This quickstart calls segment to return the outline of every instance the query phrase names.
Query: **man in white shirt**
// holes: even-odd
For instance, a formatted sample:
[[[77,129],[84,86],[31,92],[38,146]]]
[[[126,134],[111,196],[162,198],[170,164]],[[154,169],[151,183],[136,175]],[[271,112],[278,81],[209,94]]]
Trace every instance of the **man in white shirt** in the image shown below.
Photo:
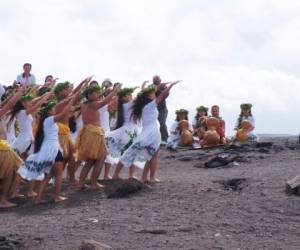
[[[21,74],[17,76],[17,83],[21,84],[21,85],[25,84],[26,85],[34,85],[36,84],[36,80],[34,75],[30,73],[31,71],[32,65],[30,63],[25,63],[23,66],[23,70],[25,71]]]

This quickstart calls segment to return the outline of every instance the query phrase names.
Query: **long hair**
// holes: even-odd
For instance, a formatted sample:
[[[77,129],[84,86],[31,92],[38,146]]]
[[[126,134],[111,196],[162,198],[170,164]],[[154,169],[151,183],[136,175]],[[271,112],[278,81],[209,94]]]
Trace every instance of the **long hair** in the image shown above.
[[[42,114],[41,116],[40,114],[39,124],[38,122],[37,131],[35,137],[34,149],[34,153],[35,153],[39,152],[44,139],[44,129],[43,125],[45,120],[48,116],[48,114]]]
[[[124,115],[123,108],[123,104],[126,103],[122,98],[118,98],[117,114],[117,121],[115,130],[116,129],[117,129],[123,126],[124,122]]]
[[[10,118],[7,124],[7,127],[9,127],[14,119],[17,115],[22,109],[25,109],[21,101],[19,100],[15,105],[13,109],[10,113]]]
[[[135,123],[138,123],[140,120],[142,116],[142,111],[145,106],[152,101],[148,96],[150,94],[146,92],[141,92],[136,98],[133,104],[132,112],[131,117]]]

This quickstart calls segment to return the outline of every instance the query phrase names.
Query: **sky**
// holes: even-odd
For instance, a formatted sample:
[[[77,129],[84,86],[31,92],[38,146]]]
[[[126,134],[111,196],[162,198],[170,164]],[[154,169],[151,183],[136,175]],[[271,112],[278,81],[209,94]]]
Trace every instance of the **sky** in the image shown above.
[[[159,74],[164,81],[184,80],[179,85],[175,86],[168,100],[169,115],[168,125],[175,119],[174,110],[186,107],[190,112],[190,120],[194,116],[196,107],[202,105],[209,106],[217,104],[221,107],[221,116],[226,120],[227,134],[232,134],[235,122],[240,111],[239,104],[251,101],[256,122],[256,133],[270,133],[299,134],[300,130],[300,45],[300,0],[281,1],[263,0],[146,0],[18,0],[0,0],[0,83],[10,84],[22,70],[23,63],[30,62],[33,66],[32,72],[36,75],[38,82],[42,83],[46,75],[50,74],[75,83],[90,75],[100,82],[108,76],[114,82],[121,82],[127,86],[140,86],[145,79],[151,81],[153,75]]]

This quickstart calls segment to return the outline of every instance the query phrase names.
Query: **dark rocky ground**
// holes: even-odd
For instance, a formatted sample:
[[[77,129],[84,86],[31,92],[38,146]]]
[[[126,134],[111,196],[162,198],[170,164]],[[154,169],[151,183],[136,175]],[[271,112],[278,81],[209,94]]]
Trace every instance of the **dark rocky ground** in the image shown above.
[[[110,246],[114,249],[288,249],[300,249],[300,197],[285,195],[285,182],[300,173],[300,145],[276,138],[274,145],[265,144],[251,147],[232,147],[203,150],[172,152],[161,150],[159,174],[162,183],[145,188],[136,183],[134,189],[128,191],[139,191],[126,198],[108,199],[108,195],[116,190],[98,191],[84,191],[78,192],[69,187],[64,187],[64,192],[70,199],[60,205],[51,203],[34,207],[31,201],[21,200],[18,208],[0,212],[0,235],[7,237],[0,245],[12,249],[80,249],[83,240],[94,240]]]

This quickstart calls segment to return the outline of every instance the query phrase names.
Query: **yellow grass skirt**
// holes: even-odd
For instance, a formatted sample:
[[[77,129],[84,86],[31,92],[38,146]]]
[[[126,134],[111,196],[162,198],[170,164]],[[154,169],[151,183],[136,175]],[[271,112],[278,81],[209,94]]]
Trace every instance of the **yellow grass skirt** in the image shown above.
[[[104,131],[100,126],[97,126],[89,124],[90,125],[85,125],[79,132],[78,137],[77,135],[76,145],[78,161],[95,160],[97,160],[102,157],[107,155],[107,150],[105,142]]]
[[[7,141],[5,140],[0,140],[0,179],[3,179],[7,176],[11,174],[16,172],[18,169],[23,163],[22,159],[11,149]]]
[[[71,154],[75,155],[75,147],[73,142],[71,138],[70,132],[70,128],[66,125],[61,123],[57,123],[59,130],[58,135],[59,133],[59,142],[61,147],[63,151],[63,155],[64,159],[68,159],[69,158]]]

